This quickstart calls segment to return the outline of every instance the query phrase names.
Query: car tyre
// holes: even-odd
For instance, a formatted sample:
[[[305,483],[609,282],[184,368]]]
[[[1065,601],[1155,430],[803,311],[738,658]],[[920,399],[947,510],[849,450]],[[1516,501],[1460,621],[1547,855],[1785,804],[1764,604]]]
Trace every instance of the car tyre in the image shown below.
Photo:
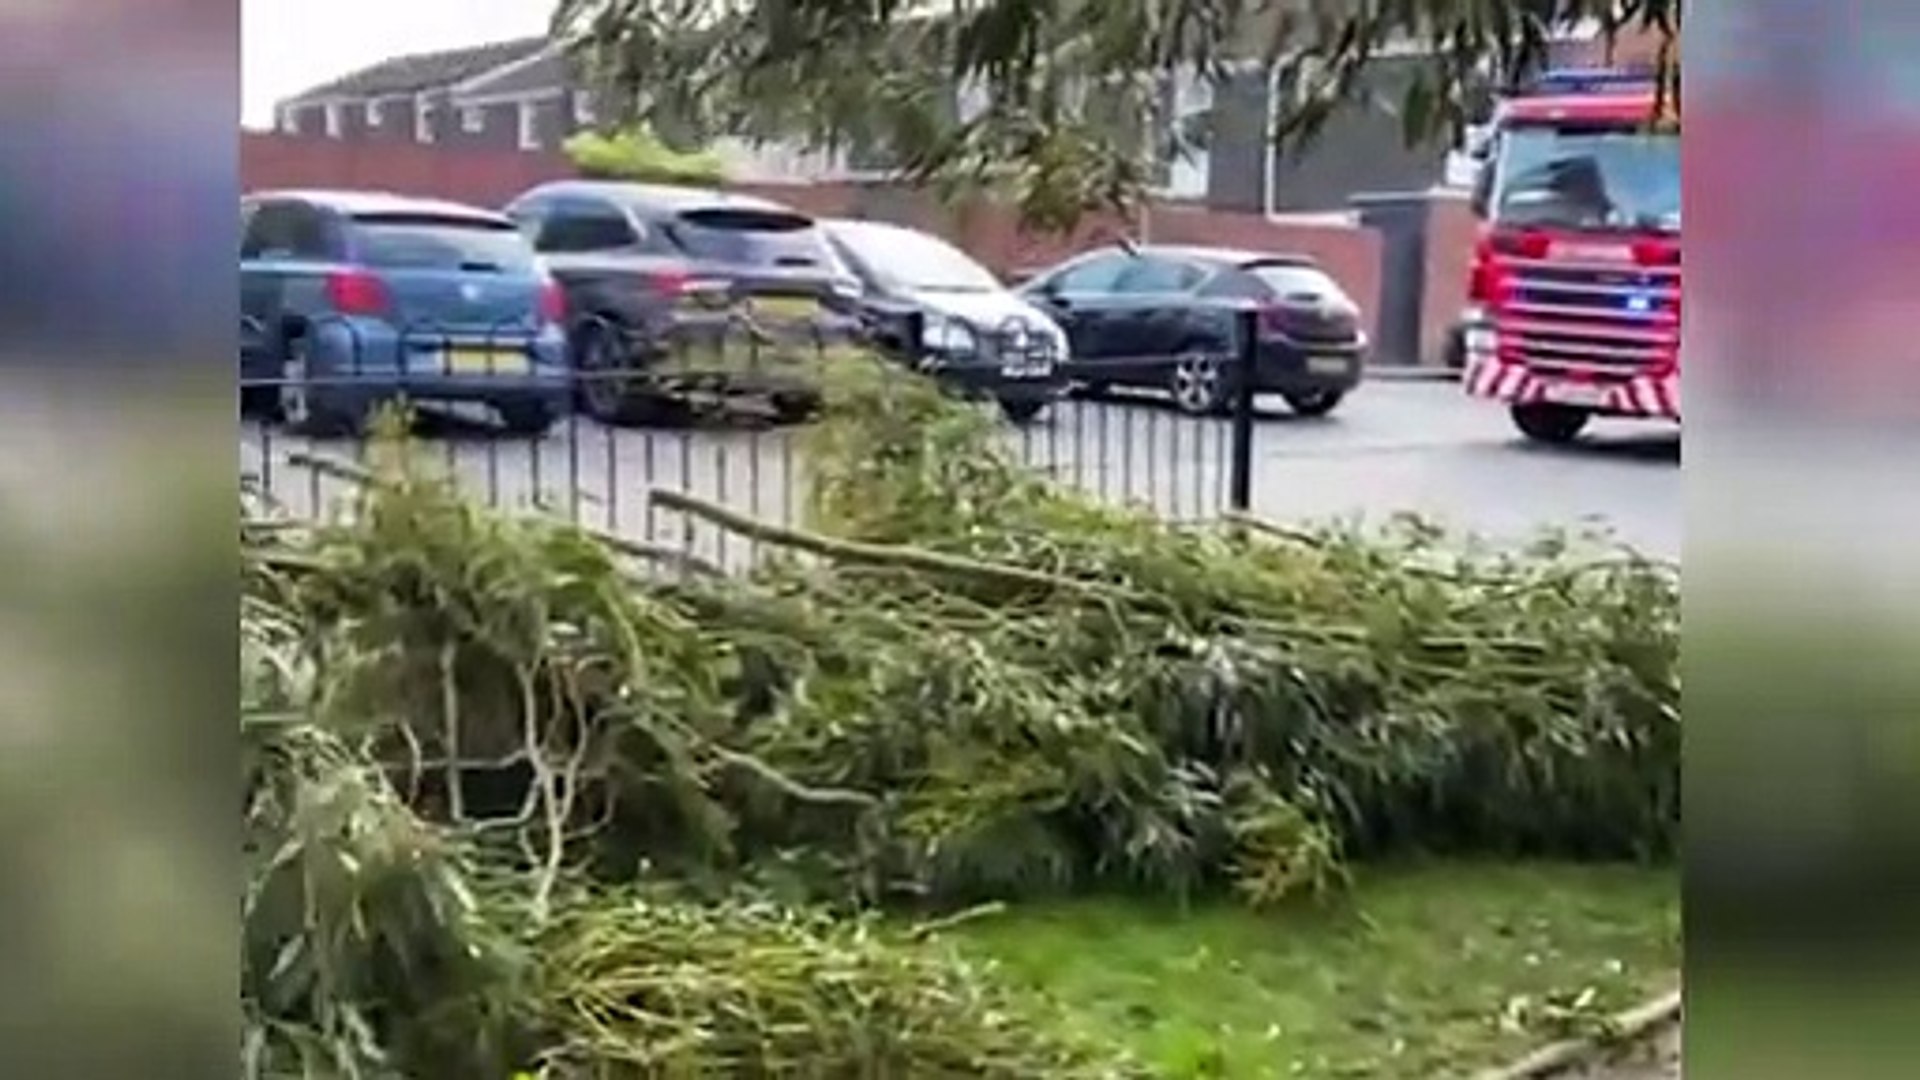
[[[282,358],[281,382],[277,388],[277,411],[283,424],[295,433],[318,438],[344,437],[357,434],[363,425],[363,417],[341,409],[323,395],[315,396],[311,383],[311,346],[305,337],[296,337],[286,343]]]
[[[1046,401],[1026,399],[1018,400],[1003,400],[999,402],[1000,410],[1005,417],[1014,424],[1021,425],[1032,423],[1048,409],[1050,403]]]
[[[497,405],[496,410],[503,428],[512,435],[537,439],[546,436],[559,421],[559,409],[551,402],[540,400],[506,402]]]
[[[572,344],[577,374],[576,404],[581,411],[600,423],[616,426],[648,426],[660,423],[666,414],[656,396],[632,385],[633,380],[613,373],[630,370],[629,354],[616,324],[592,320],[576,330]]]
[[[1577,440],[1592,418],[1589,411],[1568,406],[1553,404],[1512,405],[1510,413],[1515,426],[1529,440],[1544,444],[1560,446],[1569,445]]]
[[[1188,352],[1176,357],[1168,373],[1168,388],[1178,409],[1191,416],[1213,416],[1223,412],[1229,399],[1227,364],[1220,356],[1201,352]]]
[[[1304,391],[1282,392],[1281,396],[1295,414],[1304,417],[1315,418],[1327,416],[1344,400],[1345,392],[1338,390],[1314,390]]]
[[[823,397],[818,391],[807,389],[785,389],[771,392],[770,401],[774,422],[781,425],[803,424],[817,417],[824,405]]]

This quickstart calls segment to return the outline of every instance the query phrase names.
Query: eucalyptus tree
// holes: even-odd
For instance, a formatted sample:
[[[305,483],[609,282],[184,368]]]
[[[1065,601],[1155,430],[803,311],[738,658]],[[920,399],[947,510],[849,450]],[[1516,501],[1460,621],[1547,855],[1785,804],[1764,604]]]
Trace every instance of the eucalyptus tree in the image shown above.
[[[1413,42],[1421,46],[1395,103],[1411,140],[1459,130],[1491,73],[1519,73],[1541,62],[1555,33],[1584,22],[1605,31],[1650,30],[1677,41],[1683,0],[559,0],[552,29],[577,55],[616,115],[700,142],[722,137],[803,142],[815,148],[875,147],[907,176],[952,194],[985,188],[1014,201],[1030,224],[1064,228],[1089,209],[1127,207],[1145,190],[1164,151],[1194,137],[1171,123],[1166,85],[1176,71],[1216,83],[1250,61],[1269,71],[1280,103],[1271,135],[1283,147],[1311,141],[1334,106],[1363,92],[1362,72],[1382,51]]]

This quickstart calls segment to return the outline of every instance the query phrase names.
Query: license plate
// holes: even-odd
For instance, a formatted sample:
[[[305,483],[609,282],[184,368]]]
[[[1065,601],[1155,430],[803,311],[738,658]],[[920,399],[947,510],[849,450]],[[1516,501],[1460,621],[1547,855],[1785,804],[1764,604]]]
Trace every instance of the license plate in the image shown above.
[[[1607,394],[1605,387],[1584,383],[1561,382],[1550,383],[1543,387],[1542,395],[1547,401],[1557,404],[1587,407],[1598,407],[1605,401]]]
[[[1005,360],[1001,366],[1003,376],[1010,378],[1032,378],[1045,377],[1052,374],[1053,366],[1052,361],[1042,358],[1020,358]]]
[[[1351,369],[1351,361],[1344,357],[1309,357],[1306,362],[1307,371],[1312,374],[1336,376],[1345,374]]]
[[[795,320],[811,319],[819,314],[819,302],[812,298],[784,297],[757,297],[752,300],[750,309],[755,317]]]
[[[514,350],[475,348],[449,350],[446,355],[446,366],[448,371],[460,374],[523,374],[529,370],[530,364],[526,353]]]

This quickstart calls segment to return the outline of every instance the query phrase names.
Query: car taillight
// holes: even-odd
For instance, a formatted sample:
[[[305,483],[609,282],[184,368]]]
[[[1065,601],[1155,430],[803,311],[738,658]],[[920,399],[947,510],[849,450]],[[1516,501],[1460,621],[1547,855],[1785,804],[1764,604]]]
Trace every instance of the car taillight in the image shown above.
[[[325,282],[325,293],[329,304],[337,313],[345,315],[384,316],[391,312],[391,299],[383,282],[373,275],[364,271],[343,271],[329,274]]]
[[[679,271],[657,271],[648,275],[647,281],[652,290],[667,299],[677,299],[686,291],[689,283],[689,275]]]
[[[538,307],[539,318],[543,323],[558,324],[565,322],[567,312],[565,294],[559,283],[549,280],[542,284],[539,296]]]

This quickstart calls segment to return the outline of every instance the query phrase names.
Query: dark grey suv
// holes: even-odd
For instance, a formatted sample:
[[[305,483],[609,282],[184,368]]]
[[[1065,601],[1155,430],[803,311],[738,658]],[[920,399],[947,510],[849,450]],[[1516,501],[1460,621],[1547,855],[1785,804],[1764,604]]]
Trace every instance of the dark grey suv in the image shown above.
[[[566,293],[583,412],[608,423],[636,423],[658,416],[661,406],[703,391],[767,393],[779,404],[811,397],[788,370],[740,360],[741,347],[749,338],[776,345],[784,338],[826,343],[859,333],[852,299],[857,290],[811,217],[771,200],[718,190],[662,185],[581,180],[546,183],[521,194],[506,207]],[[717,342],[724,336],[730,343],[724,355]]]

